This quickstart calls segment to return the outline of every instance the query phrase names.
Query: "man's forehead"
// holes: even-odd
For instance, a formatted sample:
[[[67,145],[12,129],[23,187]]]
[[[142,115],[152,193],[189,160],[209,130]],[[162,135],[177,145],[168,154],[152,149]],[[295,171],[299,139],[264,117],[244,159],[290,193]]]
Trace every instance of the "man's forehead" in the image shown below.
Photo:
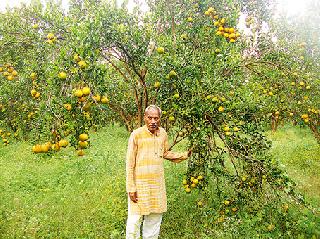
[[[159,117],[159,113],[158,110],[152,108],[150,109],[146,112],[146,116],[157,117]]]

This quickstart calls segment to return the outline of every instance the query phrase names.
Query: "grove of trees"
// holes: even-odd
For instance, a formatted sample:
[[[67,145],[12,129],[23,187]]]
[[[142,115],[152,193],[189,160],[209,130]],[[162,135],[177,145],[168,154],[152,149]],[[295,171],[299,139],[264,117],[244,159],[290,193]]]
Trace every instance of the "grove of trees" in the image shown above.
[[[268,218],[272,215],[281,224],[278,234],[286,237],[288,229],[295,236],[299,229],[294,217],[287,214],[289,204],[297,204],[302,207],[311,208],[294,189],[294,183],[279,166],[269,152],[271,143],[263,133],[269,128],[276,132],[278,126],[287,123],[300,127],[308,127],[316,139],[320,142],[319,26],[316,19],[303,19],[303,28],[296,22],[291,23],[283,18],[273,18],[272,2],[247,0],[219,1],[194,0],[174,1],[169,0],[147,1],[150,11],[144,14],[138,7],[132,12],[112,1],[86,0],[71,0],[67,14],[58,3],[47,2],[45,7],[38,1],[33,1],[30,5],[12,9],[0,14],[0,131],[4,146],[15,140],[27,140],[34,145],[29,147],[34,153],[53,154],[68,146],[73,147],[79,156],[83,156],[90,146],[90,131],[115,122],[125,126],[129,132],[142,125],[145,106],[156,103],[163,110],[162,124],[170,133],[173,139],[173,145],[183,142],[194,148],[193,157],[189,160],[184,185],[187,194],[199,189],[208,196],[209,202],[220,212],[214,216],[218,222],[224,222],[229,217],[237,217],[238,211],[243,210],[253,217],[262,211],[261,217]],[[245,27],[238,24],[240,15],[245,18]],[[271,222],[266,228],[272,233],[274,226]],[[310,9],[310,15],[316,18],[318,14]]]

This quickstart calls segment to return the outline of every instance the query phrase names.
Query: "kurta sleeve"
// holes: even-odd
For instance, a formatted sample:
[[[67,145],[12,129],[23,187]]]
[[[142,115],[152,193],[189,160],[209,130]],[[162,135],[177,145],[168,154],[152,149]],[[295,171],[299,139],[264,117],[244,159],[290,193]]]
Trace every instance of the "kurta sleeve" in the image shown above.
[[[173,162],[178,163],[188,158],[188,152],[180,153],[169,151],[168,137],[166,133],[165,135],[164,146],[164,152],[163,156],[164,158]]]
[[[126,191],[129,192],[135,192],[137,191],[135,181],[135,171],[136,161],[137,149],[137,145],[134,138],[134,134],[132,132],[128,141],[128,146],[126,158]]]

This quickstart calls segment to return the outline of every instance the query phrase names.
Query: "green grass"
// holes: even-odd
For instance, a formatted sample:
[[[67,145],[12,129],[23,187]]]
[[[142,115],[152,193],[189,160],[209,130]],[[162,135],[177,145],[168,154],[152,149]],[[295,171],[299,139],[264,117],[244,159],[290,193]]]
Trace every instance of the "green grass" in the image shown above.
[[[128,134],[123,128],[111,126],[90,135],[92,146],[84,157],[77,157],[72,149],[64,149],[53,156],[35,155],[31,153],[31,145],[23,142],[18,142],[5,147],[0,145],[0,238],[124,238],[124,234],[127,209],[127,198],[125,190],[125,157]],[[203,197],[197,192],[188,195],[184,192],[181,183],[186,167],[186,162],[176,165],[166,161],[165,165],[168,200],[168,212],[165,214],[161,229],[161,238],[167,239],[182,238],[240,238],[238,230],[243,230],[242,237],[255,237],[255,229],[249,220],[246,224],[246,219],[242,218],[242,226],[225,229],[212,223],[212,218],[209,211],[204,215],[202,209],[197,207],[196,202]],[[320,206],[320,178],[319,174],[320,164],[320,151],[319,147],[308,130],[288,127],[282,129],[270,136],[274,142],[272,152],[282,163],[290,175],[296,182],[300,191],[315,208]],[[264,238],[269,238],[267,233]]]
[[[315,140],[309,130],[305,128],[291,127],[287,126],[273,134],[269,133],[269,137],[273,140],[273,147],[272,152],[275,158],[276,158],[280,161],[290,177],[296,182],[299,190],[305,197],[312,201],[315,206],[320,207],[320,145]]]

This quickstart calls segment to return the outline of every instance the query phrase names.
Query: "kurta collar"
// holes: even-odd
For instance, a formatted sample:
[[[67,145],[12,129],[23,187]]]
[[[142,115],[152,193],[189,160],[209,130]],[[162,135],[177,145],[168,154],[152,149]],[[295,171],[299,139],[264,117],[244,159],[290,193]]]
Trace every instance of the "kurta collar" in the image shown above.
[[[150,135],[154,136],[152,135],[159,136],[160,134],[160,128],[158,128],[158,129],[154,134],[150,132],[147,126],[145,125],[143,126],[146,132],[147,131]]]

